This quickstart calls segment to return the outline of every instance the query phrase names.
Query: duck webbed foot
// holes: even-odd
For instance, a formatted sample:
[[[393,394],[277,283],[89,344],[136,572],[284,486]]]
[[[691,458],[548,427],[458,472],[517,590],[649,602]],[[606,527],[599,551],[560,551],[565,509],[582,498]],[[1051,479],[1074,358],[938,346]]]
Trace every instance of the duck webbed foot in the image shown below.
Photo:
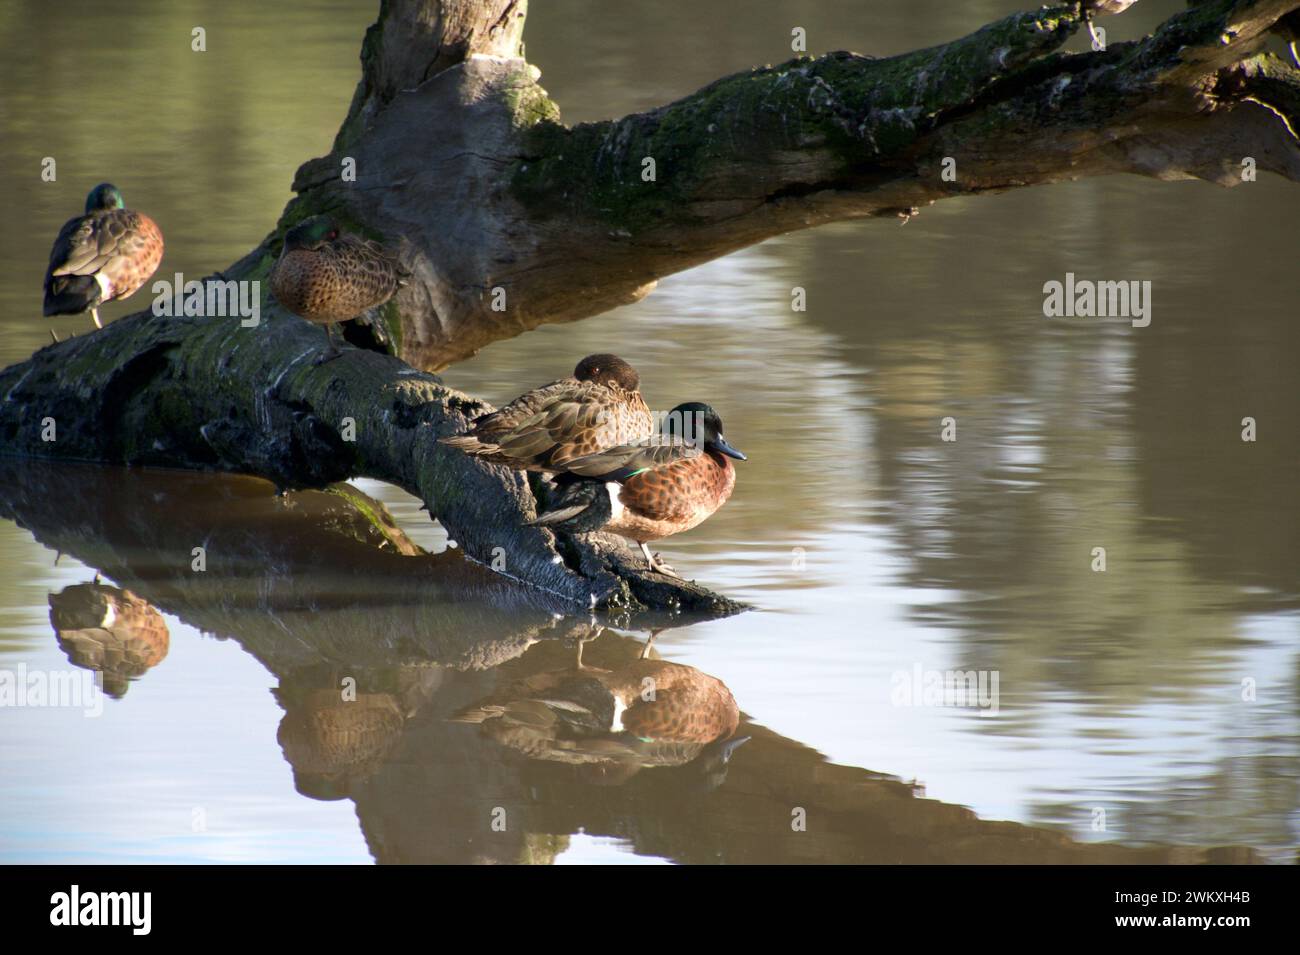
[[[656,572],[672,577],[680,579],[680,575],[675,572],[673,568],[662,561],[660,555],[652,553],[645,542],[640,542],[640,547],[648,562],[650,569]]]

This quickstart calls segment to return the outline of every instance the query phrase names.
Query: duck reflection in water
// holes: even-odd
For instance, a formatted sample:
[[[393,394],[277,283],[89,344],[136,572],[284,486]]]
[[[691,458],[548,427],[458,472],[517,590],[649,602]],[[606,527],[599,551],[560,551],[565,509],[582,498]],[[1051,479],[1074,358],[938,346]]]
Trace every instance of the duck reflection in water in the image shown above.
[[[74,585],[48,597],[51,622],[58,644],[72,664],[85,669],[103,673],[103,691],[116,700],[122,698],[127,691],[131,680],[139,678],[166,657],[169,647],[169,632],[163,617],[155,607],[130,591],[105,584],[96,576],[94,582]]]
[[[535,673],[504,685],[487,698],[452,715],[451,721],[479,725],[483,735],[531,759],[576,766],[583,781],[606,785],[619,785],[644,769],[697,765],[711,789],[722,783],[730,756],[748,737],[733,737],[739,722],[739,710],[731,692],[721,681],[695,668],[649,657],[654,635],[649,637],[637,660],[610,670],[583,664],[582,645],[599,636],[603,628],[594,628],[593,634],[579,641],[574,665]]]
[[[287,678],[272,692],[285,711],[276,737],[293,771],[295,790],[308,797],[328,802],[352,796],[355,785],[372,777],[383,765],[404,733],[408,721],[424,705],[439,683],[437,668],[409,667],[394,672],[349,670],[347,675],[325,668],[308,668]]]

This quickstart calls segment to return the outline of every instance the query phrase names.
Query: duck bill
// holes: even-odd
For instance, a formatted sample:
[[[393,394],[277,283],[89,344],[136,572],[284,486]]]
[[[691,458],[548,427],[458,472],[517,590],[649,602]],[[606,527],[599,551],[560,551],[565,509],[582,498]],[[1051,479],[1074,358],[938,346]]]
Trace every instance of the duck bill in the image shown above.
[[[744,461],[748,459],[745,454],[732,446],[722,437],[718,436],[711,444],[711,449],[738,460]]]

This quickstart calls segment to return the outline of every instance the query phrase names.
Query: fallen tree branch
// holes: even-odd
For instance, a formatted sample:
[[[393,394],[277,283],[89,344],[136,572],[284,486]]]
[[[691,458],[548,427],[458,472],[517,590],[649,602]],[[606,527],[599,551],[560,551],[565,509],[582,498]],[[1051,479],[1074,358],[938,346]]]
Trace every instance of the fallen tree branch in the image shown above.
[[[744,608],[697,585],[651,572],[621,539],[596,534],[570,539],[559,552],[550,531],[521,524],[535,514],[533,497],[523,476],[500,467],[485,466],[436,442],[438,437],[464,430],[469,419],[491,408],[386,355],[354,349],[324,366],[312,365],[322,346],[320,330],[290,316],[270,315],[256,328],[242,328],[239,319],[165,318],[143,313],[113,323],[102,331],[45,347],[29,360],[0,372],[0,448],[10,454],[134,465],[225,470],[264,476],[282,487],[317,487],[358,475],[392,483],[421,498],[466,554],[510,577],[538,588],[576,610],[623,610],[645,608],[727,614]]]

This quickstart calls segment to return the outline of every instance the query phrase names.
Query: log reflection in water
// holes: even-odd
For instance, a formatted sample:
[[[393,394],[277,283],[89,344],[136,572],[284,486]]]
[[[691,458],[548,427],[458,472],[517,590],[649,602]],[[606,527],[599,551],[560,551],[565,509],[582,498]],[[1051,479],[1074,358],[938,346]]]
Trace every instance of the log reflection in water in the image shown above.
[[[0,516],[12,519],[52,550],[75,557],[153,605],[210,634],[233,637],[276,673],[325,661],[356,666],[383,666],[416,662],[479,668],[520,653],[532,640],[557,634],[562,620],[549,596],[465,559],[458,550],[429,555],[410,542],[381,504],[349,486],[275,496],[271,484],[252,478],[186,472],[133,470],[76,465],[19,463],[0,459]],[[195,548],[202,547],[203,570],[196,570]]]
[[[1059,833],[1014,823],[981,820],[969,809],[924,798],[916,785],[858,768],[834,765],[805,745],[778,735],[740,714],[722,682],[691,667],[643,656],[643,641],[608,630],[584,647],[581,672],[574,655],[579,641],[593,632],[590,621],[560,617],[540,593],[521,588],[452,552],[428,556],[407,539],[380,504],[353,489],[274,496],[268,484],[243,477],[0,463],[0,514],[23,525],[48,547],[73,555],[144,601],[208,633],[235,640],[279,678],[276,696],[285,711],[277,735],[300,792],[314,798],[352,798],[371,853],[380,862],[543,862],[553,860],[577,831],[626,839],[635,851],[683,862],[1142,862],[1255,861],[1253,850],[1080,844]],[[647,677],[695,688],[679,699],[664,686],[664,701],[680,704],[654,735],[598,725],[616,711],[610,693],[624,693],[622,717],[637,722],[629,692]],[[194,547],[205,548],[207,570],[193,570]],[[807,812],[806,832],[791,826],[794,809]]]

